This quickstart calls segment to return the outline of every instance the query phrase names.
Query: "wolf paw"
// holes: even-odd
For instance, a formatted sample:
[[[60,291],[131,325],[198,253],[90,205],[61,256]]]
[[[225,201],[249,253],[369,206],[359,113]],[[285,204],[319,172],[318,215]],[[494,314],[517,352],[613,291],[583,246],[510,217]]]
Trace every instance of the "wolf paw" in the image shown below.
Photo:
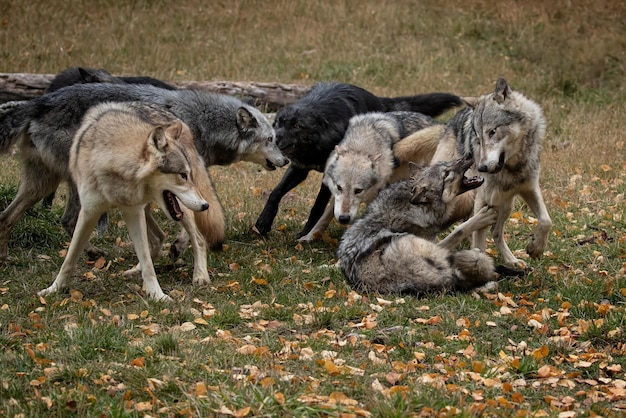
[[[545,248],[545,242],[543,242],[537,239],[533,236],[527,245],[526,250],[529,256],[535,259],[539,259],[543,254],[543,252]]]
[[[203,285],[207,285],[211,283],[210,275],[206,274],[207,275],[201,274],[203,275],[194,276],[192,281],[194,285],[202,286]]]
[[[141,266],[142,265],[138,264],[136,265],[130,269],[123,272],[122,275],[125,277],[136,277],[140,275],[141,275]]]

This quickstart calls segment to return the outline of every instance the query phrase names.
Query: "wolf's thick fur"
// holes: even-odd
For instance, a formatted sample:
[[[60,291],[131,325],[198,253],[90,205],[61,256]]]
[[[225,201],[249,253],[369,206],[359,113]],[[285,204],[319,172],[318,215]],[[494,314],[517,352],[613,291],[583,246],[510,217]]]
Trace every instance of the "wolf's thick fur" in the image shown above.
[[[104,69],[97,69],[82,67],[70,67],[57,74],[51,81],[46,92],[49,93],[74,84],[95,83],[130,84],[149,84],[153,86],[170,90],[175,90],[175,87],[165,82],[148,76],[114,76]]]
[[[460,159],[450,162],[441,162],[431,166],[414,168],[411,178],[394,183],[380,193],[368,207],[363,217],[357,220],[343,235],[337,253],[341,267],[351,286],[365,292],[421,294],[425,292],[443,290],[471,290],[497,278],[492,258],[478,251],[468,250],[453,252],[454,247],[475,230],[489,226],[497,219],[494,210],[485,208],[457,228],[440,243],[435,243],[436,235],[445,229],[453,212],[455,197],[481,184],[482,180],[478,178],[465,178],[464,174],[473,161]]]
[[[403,168],[411,161],[418,163],[426,163],[430,161],[437,147],[436,137],[419,136],[425,141],[411,141],[410,134],[439,123],[432,118],[417,112],[396,111],[394,112],[372,112],[355,116],[351,118],[344,137],[331,153],[324,170],[323,183],[331,190],[332,197],[323,215],[310,232],[299,239],[299,241],[311,241],[326,229],[333,217],[341,224],[349,224],[355,219],[361,203],[369,203],[376,197],[380,190],[388,185],[392,179],[399,180],[407,171]],[[402,167],[399,175],[393,175],[398,167]],[[399,154],[395,155],[396,145],[402,144],[398,148]]]
[[[206,265],[206,245],[203,237],[199,236],[191,211],[206,211],[210,205],[203,196],[214,195],[204,164],[195,148],[189,127],[172,114],[155,105],[137,102],[121,103],[105,103],[94,106],[86,115],[73,140],[69,161],[69,169],[78,191],[81,207],[76,226],[68,252],[59,273],[51,286],[40,291],[38,295],[46,295],[66,288],[76,263],[101,215],[115,206],[121,210],[140,261],[146,295],[154,300],[170,299],[162,290],[158,282],[151,258],[144,207],[155,201],[167,216],[176,221],[182,221],[192,239],[195,259],[194,282],[201,283],[210,282]],[[182,210],[179,200],[188,210]]]
[[[545,134],[546,123],[540,106],[520,93],[511,89],[504,79],[498,79],[493,93],[474,98],[465,98],[471,108],[460,110],[448,124],[432,162],[450,160],[462,156],[475,158],[475,169],[485,177],[484,185],[474,193],[463,196],[458,199],[455,218],[461,219],[479,211],[484,206],[497,208],[498,218],[493,228],[493,236],[496,247],[506,264],[510,266],[525,266],[524,262],[514,256],[504,239],[504,226],[511,212],[515,196],[521,196],[538,219],[538,225],[525,250],[532,258],[540,258],[545,249],[552,222],[545,205],[539,183],[541,142]],[[474,232],[473,247],[485,250],[487,228]]]
[[[323,172],[328,158],[335,147],[343,138],[351,116],[369,112],[414,111],[431,116],[436,116],[461,103],[460,97],[445,93],[435,93],[412,96],[388,98],[378,97],[364,89],[353,85],[340,83],[318,83],[302,98],[296,102],[280,109],[277,113],[274,123],[278,147],[291,160],[291,164],[278,184],[271,193],[255,224],[256,230],[262,235],[269,233],[282,197],[289,191],[305,180],[310,170]],[[305,236],[317,222],[328,204],[331,194],[328,188],[322,184],[308,219],[300,235]]]
[[[90,83],[73,85],[28,101],[12,102],[0,106],[0,152],[7,152],[11,146],[17,143],[22,164],[22,176],[18,193],[11,204],[0,215],[0,262],[6,260],[8,239],[12,227],[22,214],[40,200],[55,190],[61,181],[70,179],[68,160],[72,137],[78,128],[83,116],[91,106],[104,102],[142,101],[155,104],[169,110],[190,127],[196,148],[207,166],[230,164],[241,160],[255,162],[270,170],[289,162],[276,146],[274,131],[264,115],[255,108],[233,97],[194,90],[167,90],[148,85]],[[75,186],[69,181],[69,196],[62,222],[68,233],[72,234],[80,207]],[[214,231],[216,240],[208,243],[213,247],[220,247],[224,237],[223,231]],[[212,205],[212,210],[220,211],[219,216],[223,218],[220,205]],[[157,239],[159,234],[150,234]]]

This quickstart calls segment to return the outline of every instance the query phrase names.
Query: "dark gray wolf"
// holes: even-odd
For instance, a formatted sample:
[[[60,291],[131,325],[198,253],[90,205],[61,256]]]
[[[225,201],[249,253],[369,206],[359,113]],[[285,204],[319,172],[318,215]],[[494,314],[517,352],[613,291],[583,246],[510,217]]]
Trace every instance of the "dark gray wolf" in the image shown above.
[[[299,241],[311,241],[323,232],[334,217],[340,223],[346,225],[354,220],[362,203],[367,204],[373,200],[381,190],[391,182],[398,180],[405,176],[393,176],[397,169],[409,163],[409,161],[427,163],[432,159],[437,146],[436,138],[429,138],[423,135],[424,141],[411,142],[410,134],[439,123],[429,116],[416,112],[397,111],[393,112],[373,112],[352,116],[344,137],[331,153],[326,164],[322,181],[332,194],[330,202],[322,216],[310,232],[300,238]],[[395,147],[399,142],[405,142],[401,146]]]
[[[133,84],[147,84],[174,91],[176,87],[157,79],[147,76],[114,76],[104,69],[98,69],[82,67],[71,67],[59,73],[52,79],[46,93],[57,91],[61,88],[76,84],[91,83]]]
[[[341,267],[350,285],[359,291],[367,292],[420,294],[431,291],[450,290],[466,291],[483,285],[496,279],[496,272],[492,258],[483,253],[473,250],[452,251],[458,244],[475,230],[492,225],[497,215],[493,209],[484,208],[467,221],[461,224],[441,242],[435,243],[436,235],[444,230],[454,209],[455,198],[459,195],[480,186],[483,181],[480,177],[465,178],[464,172],[473,164],[472,160],[459,159],[451,162],[442,162],[426,167],[413,166],[411,178],[394,183],[380,193],[368,207],[363,217],[359,218],[343,235],[337,253]]]
[[[207,166],[216,165],[226,165],[242,160],[257,163],[270,171],[289,162],[276,146],[274,130],[261,112],[234,97],[193,90],[167,90],[148,85],[90,83],[73,85],[28,101],[10,102],[0,106],[0,152],[7,152],[14,144],[18,145],[22,171],[20,186],[18,193],[12,202],[0,215],[0,262],[6,260],[9,234],[14,224],[25,211],[55,190],[61,181],[69,179],[69,196],[62,222],[69,234],[73,231],[80,207],[76,189],[71,180],[68,167],[68,162],[71,140],[87,110],[92,106],[104,102],[116,102],[139,101],[156,104],[170,111],[190,127],[196,148]],[[224,237],[224,222],[221,204],[212,205],[208,212],[213,214],[215,236],[208,244],[213,248],[220,248]],[[150,234],[153,238],[160,239],[163,232]],[[153,245],[160,248],[160,244],[153,241]]]
[[[47,288],[40,291],[39,296],[51,294],[67,287],[76,263],[101,215],[114,207],[119,208],[123,215],[140,262],[145,292],[148,298],[159,300],[172,300],[162,290],[158,282],[151,257],[144,209],[150,202],[156,202],[170,219],[185,222],[185,228],[196,223],[186,221],[194,216],[192,211],[207,211],[209,204],[202,195],[214,193],[212,189],[202,191],[197,184],[210,185],[204,163],[197,153],[189,127],[172,114],[157,106],[138,102],[104,103],[92,107],[86,114],[73,140],[70,151],[69,168],[82,204],[68,253],[54,282]],[[203,264],[204,277],[194,275],[194,281],[209,282],[209,277],[206,268],[206,247],[204,239],[193,239],[196,263]],[[188,231],[192,237],[198,236],[193,228]],[[205,181],[196,181],[203,176]]]
[[[504,239],[504,225],[511,212],[515,196],[520,195],[538,219],[537,227],[526,248],[527,253],[534,258],[539,258],[544,252],[552,222],[545,205],[539,183],[541,142],[545,134],[546,124],[541,107],[518,91],[512,90],[503,78],[496,81],[495,92],[474,98],[464,98],[470,107],[462,110],[448,123],[432,162],[450,160],[461,156],[475,158],[474,170],[484,175],[484,185],[474,193],[459,197],[456,219],[461,219],[479,211],[483,206],[494,207],[497,211],[498,217],[492,231],[495,245],[505,264],[510,266],[525,267],[525,263],[514,256]],[[472,246],[484,251],[486,247],[486,227],[474,233]]]
[[[279,204],[283,196],[289,191],[305,180],[310,170],[323,171],[327,160],[334,148],[343,138],[351,116],[368,112],[415,111],[431,116],[436,116],[453,107],[461,104],[460,98],[454,95],[445,93],[435,93],[412,96],[388,98],[378,97],[364,89],[353,85],[340,83],[318,83],[302,98],[296,102],[282,108],[277,112],[274,125],[278,147],[292,162],[278,184],[273,190],[255,224],[255,230],[262,235],[268,234],[278,210]],[[317,222],[328,204],[331,194],[328,188],[322,184],[305,226],[299,236],[306,235]]]

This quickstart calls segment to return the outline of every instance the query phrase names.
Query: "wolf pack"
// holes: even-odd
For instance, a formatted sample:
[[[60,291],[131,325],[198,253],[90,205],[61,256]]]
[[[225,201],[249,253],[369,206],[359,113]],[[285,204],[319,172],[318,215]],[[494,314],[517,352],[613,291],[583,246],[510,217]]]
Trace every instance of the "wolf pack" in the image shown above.
[[[169,249],[171,259],[178,259],[190,245],[193,253],[193,284],[205,285],[211,282],[207,261],[207,250],[220,251],[227,235],[224,211],[207,168],[246,160],[270,171],[287,166],[250,231],[268,239],[283,197],[306,179],[311,170],[323,173],[320,188],[301,232],[294,238],[303,243],[320,239],[333,219],[344,227],[337,249],[337,264],[351,287],[361,292],[419,295],[438,291],[468,291],[491,285],[504,277],[523,275],[529,266],[508,247],[504,230],[518,195],[538,219],[524,252],[534,259],[543,255],[552,223],[542,196],[539,179],[541,143],[547,127],[541,107],[499,77],[492,91],[469,97],[437,92],[382,98],[356,85],[334,82],[318,82],[302,98],[279,109],[270,123],[267,115],[239,98],[195,89],[181,89],[151,77],[117,77],[102,69],[74,67],[57,74],[43,96],[0,104],[0,152],[13,154],[20,160],[21,176],[17,195],[0,214],[0,263],[9,263],[9,238],[18,219],[39,201],[50,203],[60,183],[66,182],[68,191],[61,223],[72,241],[53,284],[37,293],[42,297],[68,288],[81,254],[94,258],[105,253],[89,241],[93,230],[107,226],[107,213],[116,207],[122,213],[139,263],[124,274],[141,274],[146,298],[171,301],[158,282],[153,261],[162,251],[166,236],[154,216],[155,206],[168,218],[182,225]],[[487,253],[487,233],[491,232],[496,252]],[[435,119],[450,111],[455,113],[446,122]]]

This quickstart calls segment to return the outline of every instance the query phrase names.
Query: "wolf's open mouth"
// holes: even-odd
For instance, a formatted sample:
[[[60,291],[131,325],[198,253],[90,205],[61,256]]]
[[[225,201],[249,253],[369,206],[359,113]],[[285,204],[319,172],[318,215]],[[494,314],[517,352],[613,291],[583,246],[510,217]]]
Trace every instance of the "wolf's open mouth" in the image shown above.
[[[266,159],[266,168],[268,171],[272,171],[276,169],[276,166],[268,159]]]
[[[183,219],[183,213],[176,197],[173,193],[167,190],[163,190],[163,197],[168,211],[173,220],[180,221]]]
[[[480,176],[475,176],[473,177],[463,177],[462,184],[461,193],[474,189],[482,185],[484,181],[484,178]]]

